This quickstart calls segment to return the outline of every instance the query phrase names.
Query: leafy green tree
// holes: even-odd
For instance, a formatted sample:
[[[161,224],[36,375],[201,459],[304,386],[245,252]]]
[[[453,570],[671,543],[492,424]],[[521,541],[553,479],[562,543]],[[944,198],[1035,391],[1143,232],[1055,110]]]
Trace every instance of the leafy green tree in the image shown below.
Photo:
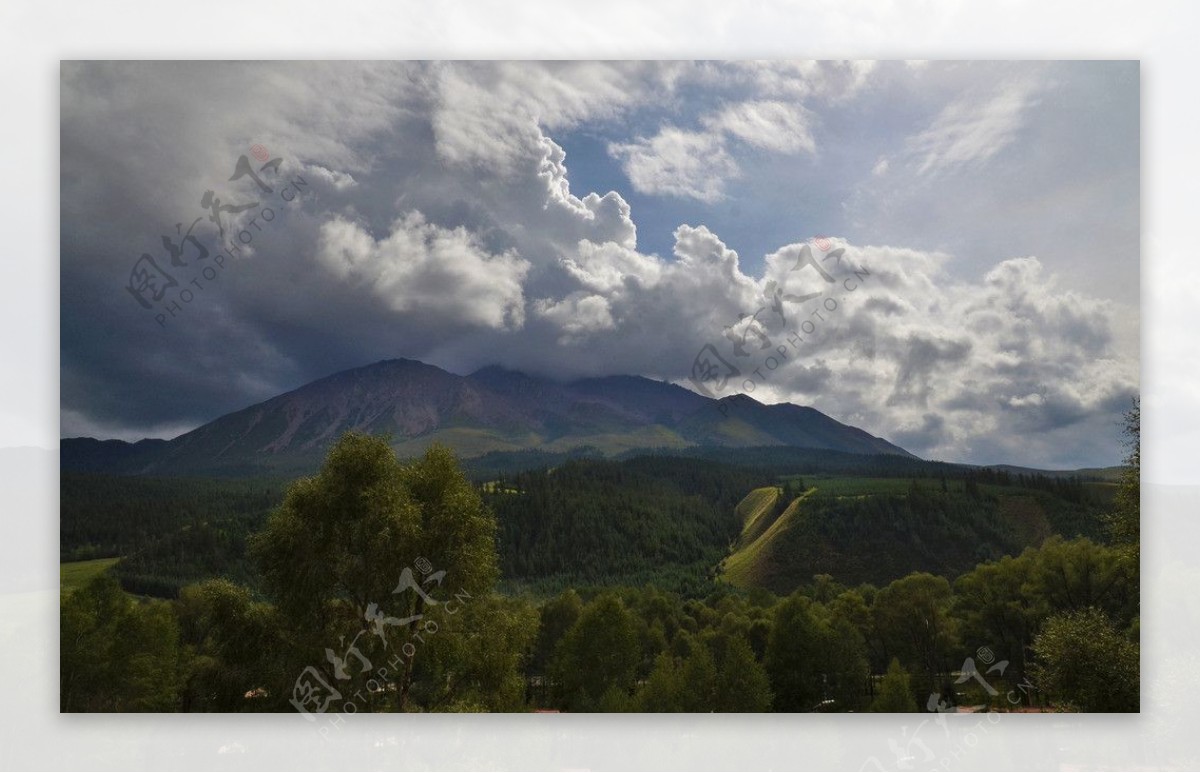
[[[683,689],[679,659],[666,651],[658,655],[653,668],[644,685],[639,689],[636,697],[638,710],[642,712],[655,713],[670,713],[682,711],[681,704],[681,693]]]
[[[828,574],[816,574],[813,579],[811,598],[819,603],[826,604],[843,592],[845,588],[834,580],[833,576]]]
[[[893,658],[881,682],[879,693],[870,706],[871,712],[884,713],[911,713],[918,711],[916,702],[913,698],[909,674],[904,670],[897,658]]]
[[[180,628],[180,640],[186,654],[187,667],[183,692],[183,711],[230,711],[281,709],[288,674],[283,670],[286,661],[280,658],[287,648],[280,634],[283,624],[273,606],[252,600],[250,591],[227,580],[218,579],[184,587],[174,607]]]
[[[717,660],[716,680],[712,707],[707,710],[721,712],[770,712],[773,699],[769,678],[765,669],[756,659],[750,643],[743,636],[733,636],[723,641]]]
[[[1137,712],[1139,708],[1139,646],[1121,634],[1108,616],[1096,607],[1058,614],[1048,620],[1034,642],[1033,651],[1037,662],[1032,671],[1036,685],[1053,699],[1083,712]]]
[[[674,656],[681,658],[689,656],[698,644],[694,635],[687,628],[680,628],[672,638],[667,651]]]
[[[299,646],[307,653],[318,653],[336,643],[355,643],[370,661],[384,660],[387,642],[372,629],[371,613],[406,622],[409,635],[423,624],[428,589],[417,588],[411,568],[420,558],[430,562],[448,588],[480,596],[490,590],[498,574],[495,546],[496,522],[447,449],[435,446],[412,465],[401,466],[384,438],[349,432],[333,445],[319,474],[293,482],[281,506],[272,513],[264,531],[251,538],[251,553],[261,570],[264,588],[276,601]],[[409,657],[397,678],[396,703],[400,710],[406,709],[416,657]],[[402,639],[401,631],[392,630],[390,636]],[[410,583],[402,588],[406,569]]]
[[[765,664],[774,696],[773,706],[776,711],[791,712],[807,711],[823,698],[824,682],[821,670],[821,657],[824,638],[820,623],[813,614],[810,600],[797,593],[784,600],[776,609],[773,628],[769,637],[765,657]]]
[[[842,619],[850,623],[858,632],[864,645],[864,653],[868,660],[869,669],[876,664],[877,671],[884,671],[887,661],[883,659],[883,647],[876,633],[869,603],[864,597],[861,589],[844,591],[831,601],[827,608],[832,619]]]
[[[702,644],[697,645],[687,657],[681,659],[664,652],[657,657],[654,667],[645,683],[638,691],[635,704],[640,712],[762,712],[770,710],[772,697],[769,680],[764,669],[756,660],[748,642],[741,636],[715,638],[720,657],[715,657],[711,648]]]
[[[837,702],[836,707],[841,711],[858,709],[865,700],[865,689],[870,672],[866,652],[866,646],[861,634],[850,621],[839,616],[833,616],[826,625],[823,670],[826,696]]]
[[[717,667],[710,648],[702,644],[696,648],[684,662],[679,670],[678,711],[693,713],[700,713],[718,711],[718,700]]]
[[[178,710],[180,653],[178,625],[168,603],[156,601],[139,603],[124,594],[116,580],[103,574],[62,600],[60,611],[60,709],[64,712],[162,712]]]
[[[1042,614],[1031,599],[1028,586],[1036,554],[1032,549],[1017,557],[1006,556],[997,561],[983,563],[954,582],[954,612],[961,622],[962,641],[971,649],[981,646],[989,646],[1010,662],[1013,673],[1017,676],[1025,674],[1025,651],[1030,644]]]
[[[953,621],[949,613],[952,595],[949,583],[945,578],[925,573],[913,573],[888,585],[876,594],[872,608],[875,625],[886,647],[887,652],[920,673],[924,686],[933,689],[937,683],[937,676],[946,670],[945,659],[954,648]]]
[[[111,654],[116,681],[123,698],[123,711],[142,712],[165,712],[178,710],[180,655],[178,637],[178,626],[169,604],[159,601],[148,601],[141,603],[131,603],[120,621]]]
[[[541,607],[540,612],[537,637],[530,666],[532,673],[542,675],[546,673],[558,643],[579,618],[583,610],[583,601],[574,589],[568,589],[555,598],[548,601]]]
[[[524,710],[526,706],[524,667],[531,652],[537,628],[537,609],[525,600],[491,596],[466,601],[452,614],[440,614],[438,631],[428,635],[426,655],[420,662],[412,690],[420,705],[431,711],[473,711],[508,712]]]
[[[1082,538],[1067,541],[1056,535],[1046,540],[1040,548],[1031,554],[1033,561],[1028,585],[1024,592],[1031,602],[1045,604],[1044,614],[1098,607],[1125,625],[1137,614],[1138,594],[1136,568],[1129,554]]]
[[[573,711],[594,711],[610,688],[622,691],[627,695],[632,692],[640,651],[633,618],[619,597],[610,592],[599,596],[585,607],[580,617],[564,636],[556,652],[552,668],[562,706]]]
[[[632,710],[633,703],[628,691],[614,684],[606,690],[597,703],[594,710],[601,713],[620,713]]]
[[[1107,516],[1107,524],[1114,543],[1124,549],[1136,565],[1140,542],[1140,399],[1135,398],[1132,407],[1124,416],[1124,432],[1130,450],[1125,458],[1126,468],[1122,473],[1117,493],[1114,499],[1112,512]]]

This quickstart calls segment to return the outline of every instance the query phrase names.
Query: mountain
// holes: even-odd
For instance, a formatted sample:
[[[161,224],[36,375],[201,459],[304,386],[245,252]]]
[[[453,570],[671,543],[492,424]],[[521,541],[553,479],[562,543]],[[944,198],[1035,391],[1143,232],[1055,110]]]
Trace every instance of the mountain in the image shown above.
[[[1120,466],[1113,466],[1098,468],[1086,468],[1059,470],[1048,470],[1004,464],[986,466],[990,469],[1005,472],[1015,475],[1038,475],[1055,478],[1079,478],[1083,480],[1117,482],[1127,468]]]
[[[467,458],[498,452],[542,451],[558,453],[582,449],[609,456],[637,449],[676,449],[710,446],[732,447],[787,446],[862,454],[913,456],[903,449],[855,427],[841,423],[812,408],[789,404],[765,405],[745,396],[714,400],[672,384],[637,376],[613,376],[562,383],[493,366],[462,377],[414,360],[397,359],[340,372],[217,419],[169,441],[100,441],[89,438],[63,439],[60,446],[63,470],[145,475],[235,475],[290,474],[315,470],[332,442],[348,430],[390,435],[399,456],[414,456],[434,442],[448,445]]]

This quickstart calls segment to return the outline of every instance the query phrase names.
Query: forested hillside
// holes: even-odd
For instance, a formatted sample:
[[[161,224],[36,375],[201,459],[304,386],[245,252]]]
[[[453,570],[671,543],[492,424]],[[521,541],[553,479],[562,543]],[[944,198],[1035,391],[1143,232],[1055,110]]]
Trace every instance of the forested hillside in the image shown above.
[[[63,570],[61,697],[63,711],[326,711],[322,690],[347,700],[333,711],[523,711],[538,707],[572,711],[944,711],[958,706],[1127,712],[1138,708],[1138,584],[1134,472],[1123,481],[1100,532],[1095,495],[1083,482],[975,471],[960,479],[806,475],[670,458],[569,462],[560,468],[471,482],[446,450],[434,450],[415,462],[398,462],[383,439],[350,434],[335,446],[320,475],[294,481],[224,574],[245,570],[245,582],[211,578],[188,584],[170,601],[131,598],[100,561]],[[180,489],[191,496],[209,486],[226,514],[198,513],[217,536],[186,522],[163,537],[146,536],[157,481],[71,481],[73,514],[106,516],[70,532],[117,545],[145,543],[129,566],[145,566],[151,555],[164,581],[169,558],[204,572],[196,552],[220,563],[237,553],[234,524],[273,494],[266,484],[241,489],[196,482]],[[773,573],[740,588],[704,573],[723,542],[734,555],[770,536],[756,560]],[[856,568],[847,549],[831,571],[803,577],[829,551],[852,546],[898,576],[872,583],[842,579]],[[496,582],[503,571],[578,583],[553,596],[507,591]],[[1011,547],[1024,538],[1034,545],[957,571],[979,544]],[[143,505],[121,530],[122,484],[141,494]],[[1088,524],[1114,543],[1042,534]],[[909,559],[943,561],[949,572],[902,571]],[[777,595],[761,585],[794,586]]]
[[[729,582],[787,593],[825,572],[844,582],[883,582],[916,570],[954,576],[980,562],[1035,546],[1050,535],[1098,537],[1104,500],[1113,484],[976,469],[893,456],[866,456],[794,449],[755,449],[732,464],[698,452],[690,457],[643,455],[621,460],[565,459],[557,466],[489,477],[507,463],[495,457],[476,474],[475,484],[498,520],[497,546],[505,587],[550,594],[568,586],[648,583],[693,597],[711,593],[723,569]],[[119,556],[116,573],[127,591],[170,598],[188,583],[218,576],[255,587],[245,553],[245,541],[282,499],[285,482],[273,479],[142,478],[63,473],[62,482],[62,561]],[[802,491],[809,491],[802,504],[775,525],[768,540],[745,540],[738,505],[752,491],[764,488],[790,495],[776,504],[780,516]]]
[[[281,502],[286,482],[272,479],[146,478],[62,472],[60,488],[60,560],[65,562],[101,558],[120,558],[115,570],[125,589],[132,593],[173,598],[183,585],[208,578],[225,577],[242,583],[254,582],[246,563],[245,543],[248,536],[262,526],[271,510]]]
[[[980,562],[1014,554],[1053,535],[1102,537],[1103,491],[1089,491],[1080,482],[1027,477],[1022,480],[985,473],[955,480],[940,478],[899,479],[816,476],[789,478],[785,485],[753,491],[742,504],[743,532],[723,567],[725,579],[744,587],[759,586],[784,594],[802,586],[817,574],[828,574],[844,582],[884,582],[917,570],[953,578]],[[1003,482],[980,483],[981,478]]]
[[[649,457],[617,462],[595,460],[567,462],[562,467],[505,477],[484,488],[485,500],[497,514],[502,576],[544,589],[564,585],[656,582],[660,587],[702,595],[711,591],[713,570],[738,532],[732,510],[747,489],[771,479],[771,472],[704,461]]]

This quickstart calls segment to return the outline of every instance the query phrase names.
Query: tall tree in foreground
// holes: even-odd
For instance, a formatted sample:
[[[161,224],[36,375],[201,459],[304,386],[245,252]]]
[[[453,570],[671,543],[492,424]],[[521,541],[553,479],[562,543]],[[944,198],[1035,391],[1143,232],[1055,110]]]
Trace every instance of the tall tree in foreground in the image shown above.
[[[429,601],[438,588],[477,595],[490,590],[498,574],[495,546],[496,522],[447,449],[435,447],[410,466],[401,466],[385,439],[352,432],[343,436],[331,449],[319,474],[293,482],[282,505],[272,514],[264,531],[251,539],[251,553],[261,569],[264,589],[274,598],[304,657],[321,662],[321,651],[329,650],[324,667],[330,682],[346,679],[352,666],[386,661],[385,653],[394,653],[417,631],[436,602]],[[406,708],[417,650],[395,676],[397,709]],[[356,646],[355,660],[337,664],[328,655],[351,651]],[[383,695],[368,695],[365,708],[376,708]]]
[[[1039,553],[1031,549],[1017,557],[1005,556],[998,560],[982,563],[958,578],[954,584],[954,611],[962,628],[963,643],[987,644],[1011,662],[1011,673],[1019,677],[1025,675],[1025,652],[1032,639],[1043,605],[1033,600],[1029,582]]]
[[[945,578],[925,573],[914,573],[891,583],[876,594],[872,608],[875,626],[889,653],[899,658],[924,688],[937,689],[938,675],[945,671],[947,653],[954,651],[954,621],[950,614],[952,595],[949,583]]]
[[[1033,670],[1035,685],[1064,707],[1086,712],[1137,712],[1139,708],[1139,647],[1121,634],[1106,615],[1098,609],[1089,608],[1055,616],[1048,620],[1034,642],[1033,649],[1037,662]]]

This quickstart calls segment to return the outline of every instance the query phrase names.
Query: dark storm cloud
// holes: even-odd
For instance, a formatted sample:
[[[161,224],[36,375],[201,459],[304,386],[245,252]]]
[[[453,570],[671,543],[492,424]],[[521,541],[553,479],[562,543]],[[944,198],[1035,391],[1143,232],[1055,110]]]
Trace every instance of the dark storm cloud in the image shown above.
[[[547,64],[64,63],[62,70],[62,435],[167,436],[338,370],[403,355],[464,372],[492,363],[557,377],[634,372],[686,383],[696,352],[706,345],[729,346],[725,329],[764,304],[770,281],[790,295],[807,292],[816,275],[792,270],[798,242],[766,257],[741,255],[702,221],[674,222],[671,254],[651,254],[639,245],[637,226],[656,219],[615,192],[578,190],[555,134],[589,126],[614,144],[612,163],[645,195],[699,202],[730,199],[754,218],[778,219],[770,191],[746,194],[782,166],[839,153],[824,117],[858,100],[887,100],[865,84],[913,76],[901,66],[671,63],[581,63]],[[1136,353],[1117,332],[1136,321],[1127,307],[1071,290],[1074,282],[1035,259],[997,250],[985,270],[963,277],[948,253],[844,242],[846,270],[866,265],[871,272],[813,336],[763,383],[754,397],[807,403],[907,445],[916,453],[969,460],[985,449],[1030,462],[1026,432],[1078,443],[1112,436],[1108,414],[1137,388]],[[1013,65],[1013,73],[988,72],[1002,116],[980,136],[948,88],[936,120],[905,152],[944,181],[991,163],[984,141],[1012,142],[1037,121],[1037,68]],[[164,316],[165,302],[144,310],[127,290],[131,266],[146,252],[193,294]],[[227,213],[228,240],[252,237],[213,269],[222,242],[201,201],[208,190],[228,204],[259,203],[241,214]],[[173,267],[162,237],[177,245],[197,217],[196,235],[213,254]],[[270,194],[233,170],[256,145],[280,166],[261,172]],[[1056,459],[1053,443],[1035,446],[1046,461]],[[908,132],[904,127],[873,126],[874,134]],[[279,198],[289,180],[299,196]],[[862,187],[879,176],[860,169]]]

